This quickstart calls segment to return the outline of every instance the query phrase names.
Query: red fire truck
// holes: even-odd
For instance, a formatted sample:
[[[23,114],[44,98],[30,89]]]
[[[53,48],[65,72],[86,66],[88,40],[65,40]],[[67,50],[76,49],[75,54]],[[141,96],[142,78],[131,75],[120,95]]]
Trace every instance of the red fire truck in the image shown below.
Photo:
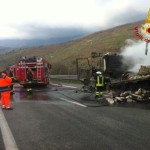
[[[17,64],[10,67],[10,72],[15,79],[21,84],[19,85],[23,85],[24,87],[29,84],[29,82],[27,78],[27,74],[29,70],[32,71],[33,78],[32,83],[32,85],[40,85],[45,86],[49,84],[50,78],[50,73],[51,65],[44,59],[40,57],[34,57],[36,56],[31,57],[23,56],[22,58],[21,56]]]

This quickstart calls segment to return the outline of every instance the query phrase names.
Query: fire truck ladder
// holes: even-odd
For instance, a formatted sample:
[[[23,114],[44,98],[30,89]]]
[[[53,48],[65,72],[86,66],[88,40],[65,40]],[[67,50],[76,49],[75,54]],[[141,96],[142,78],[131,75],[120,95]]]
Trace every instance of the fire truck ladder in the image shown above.
[[[27,75],[26,74],[26,65],[25,60],[23,60],[21,61],[20,61],[19,65],[20,63],[20,68],[24,70],[25,80]]]
[[[37,63],[37,80],[41,80],[42,78],[42,69],[41,71],[42,67],[42,64],[41,63]]]

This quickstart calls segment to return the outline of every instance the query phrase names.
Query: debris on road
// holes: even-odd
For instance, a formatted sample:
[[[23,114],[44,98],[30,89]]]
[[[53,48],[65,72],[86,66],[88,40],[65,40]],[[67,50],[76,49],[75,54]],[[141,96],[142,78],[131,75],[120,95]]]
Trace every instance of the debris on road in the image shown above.
[[[149,101],[150,103],[150,70],[150,66],[141,66],[138,73],[136,74],[130,74],[128,79],[124,80],[120,80],[116,81],[113,83],[112,82],[111,97],[114,101],[115,102],[129,102],[127,103],[136,102],[142,102]]]
[[[132,91],[127,91],[119,93],[120,92],[114,92],[112,93],[112,97],[115,103],[116,102],[139,102],[146,101],[150,101],[150,91],[148,90],[143,89],[139,88],[138,90],[134,92]]]

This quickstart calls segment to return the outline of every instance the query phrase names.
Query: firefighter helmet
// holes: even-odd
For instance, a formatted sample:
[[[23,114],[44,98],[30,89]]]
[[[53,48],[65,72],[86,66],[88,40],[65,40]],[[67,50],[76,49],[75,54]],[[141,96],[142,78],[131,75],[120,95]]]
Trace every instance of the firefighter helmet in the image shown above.
[[[103,74],[99,71],[98,71],[95,73],[100,75]]]

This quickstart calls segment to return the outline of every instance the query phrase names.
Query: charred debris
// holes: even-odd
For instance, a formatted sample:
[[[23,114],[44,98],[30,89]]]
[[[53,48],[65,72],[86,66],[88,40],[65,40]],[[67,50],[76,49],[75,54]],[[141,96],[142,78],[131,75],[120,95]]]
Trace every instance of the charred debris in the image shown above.
[[[112,99],[113,97],[114,101],[123,102],[137,102],[150,101],[150,66],[141,66],[138,73],[136,74],[130,73],[132,72],[126,73],[126,79],[119,80],[112,83],[111,87],[112,91]]]

